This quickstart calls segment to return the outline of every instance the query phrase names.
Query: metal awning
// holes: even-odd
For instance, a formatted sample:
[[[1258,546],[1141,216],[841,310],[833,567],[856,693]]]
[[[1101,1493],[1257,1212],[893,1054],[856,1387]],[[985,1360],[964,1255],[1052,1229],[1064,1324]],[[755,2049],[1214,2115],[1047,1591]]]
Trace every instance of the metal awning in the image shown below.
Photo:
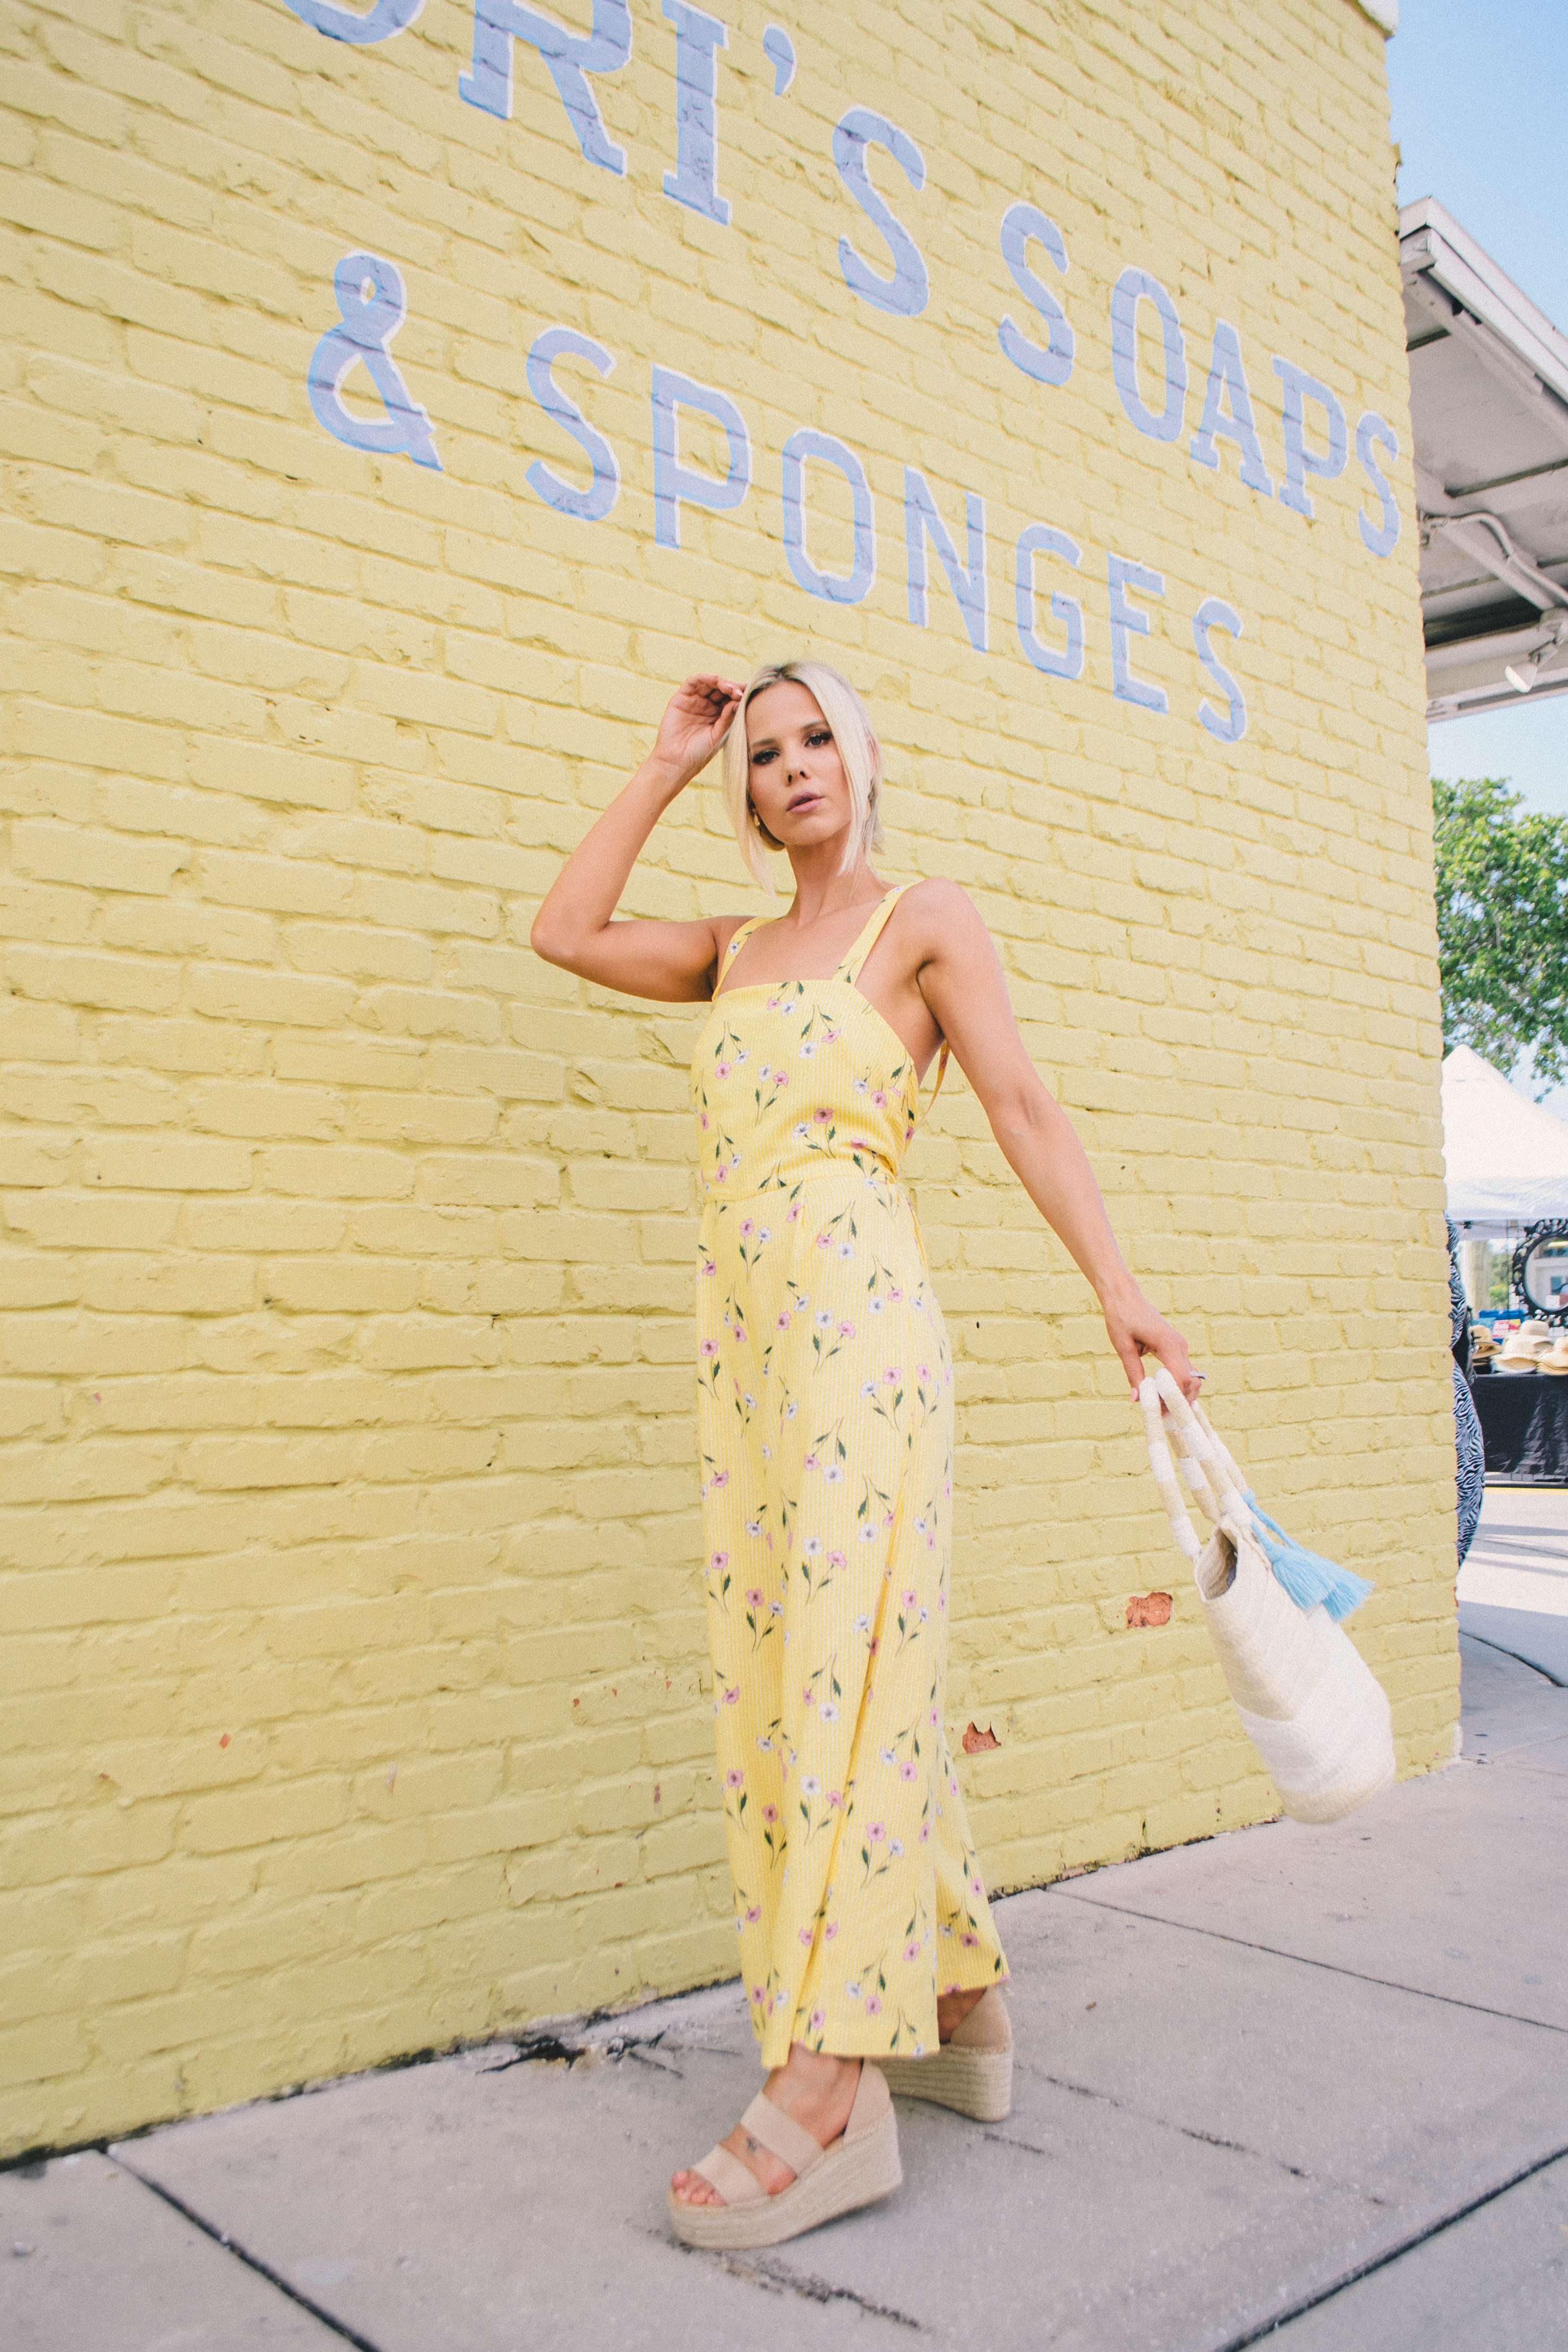
[[[1431,720],[1568,691],[1568,341],[1435,200],[1402,208],[1399,221],[1421,543],[1420,577]]]

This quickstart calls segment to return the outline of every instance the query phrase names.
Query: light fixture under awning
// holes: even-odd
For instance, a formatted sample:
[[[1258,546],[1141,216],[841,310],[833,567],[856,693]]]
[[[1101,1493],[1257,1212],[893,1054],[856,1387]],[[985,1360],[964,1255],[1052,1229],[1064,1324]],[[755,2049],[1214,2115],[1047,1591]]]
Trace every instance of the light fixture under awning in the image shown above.
[[[1416,495],[1422,530],[1421,580],[1430,719],[1438,719],[1568,691],[1568,341],[1435,200],[1427,199],[1400,211],[1400,240],[1410,373]]]

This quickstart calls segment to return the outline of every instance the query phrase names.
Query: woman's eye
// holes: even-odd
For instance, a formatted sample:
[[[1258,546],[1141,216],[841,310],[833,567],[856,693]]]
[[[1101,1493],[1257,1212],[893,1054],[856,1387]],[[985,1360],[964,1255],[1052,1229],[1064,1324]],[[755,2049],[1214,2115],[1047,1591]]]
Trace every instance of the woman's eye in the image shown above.
[[[752,754],[752,763],[753,767],[759,767],[769,763],[775,756],[773,751],[764,750]]]
[[[831,740],[830,730],[823,730],[813,732],[806,740],[808,748],[820,748]]]

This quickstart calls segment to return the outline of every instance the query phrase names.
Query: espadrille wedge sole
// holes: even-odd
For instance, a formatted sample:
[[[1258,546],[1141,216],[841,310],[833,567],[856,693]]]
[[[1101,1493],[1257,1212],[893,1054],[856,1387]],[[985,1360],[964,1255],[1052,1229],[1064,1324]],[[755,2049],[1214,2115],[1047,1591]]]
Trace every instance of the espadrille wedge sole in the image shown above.
[[[1010,2021],[1000,1990],[990,1987],[957,2029],[952,2038],[925,2057],[916,2060],[888,2058],[879,2063],[893,2095],[938,2103],[984,2123],[1004,2121],[1011,2110],[1013,2053]]]
[[[770,2197],[749,2168],[721,2144],[695,2168],[726,2200],[721,2206],[691,2206],[668,2194],[668,2213],[674,2234],[688,2245],[716,2251],[744,2251],[775,2245],[890,2194],[902,2181],[896,2120],[886,2084],[876,2066],[865,2062],[846,2132],[826,2149],[760,2093],[742,2117],[743,2128],[795,2172],[795,2179],[780,2193]]]

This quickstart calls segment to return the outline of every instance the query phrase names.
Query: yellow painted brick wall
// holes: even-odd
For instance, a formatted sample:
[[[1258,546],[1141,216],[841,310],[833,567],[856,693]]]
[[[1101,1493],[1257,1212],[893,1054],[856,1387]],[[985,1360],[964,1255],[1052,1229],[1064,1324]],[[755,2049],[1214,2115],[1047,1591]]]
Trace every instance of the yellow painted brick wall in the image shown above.
[[[728,1974],[728,1890],[711,1790],[690,1404],[688,1010],[640,1008],[551,971],[526,945],[548,878],[638,756],[672,680],[811,646],[851,670],[877,709],[889,751],[891,878],[943,874],[974,894],[1001,942],[1030,1047],[1081,1126],[1131,1258],[1194,1339],[1214,1411],[1279,1508],[1379,1580],[1355,1633],[1394,1699],[1403,1766],[1452,1753],[1457,1681],[1429,825],[1403,354],[1382,35],[1348,0],[800,0],[784,96],[763,51],[763,0],[722,0],[718,181],[727,227],[675,203],[674,26],[637,0],[629,64],[595,77],[624,176],[586,162],[538,54],[516,44],[510,121],[464,101],[472,16],[445,0],[380,46],[325,38],[278,0],[13,0],[0,30],[3,719],[8,858],[0,1670],[5,1681],[0,2147],[119,2130],[462,2037]],[[1253,1821],[1270,1811],[1158,1516],[1121,1378],[1084,1292],[954,1083],[913,1163],[940,1291],[955,1337],[962,1460],[951,1720],[994,1727],[1000,1747],[964,1764],[980,1846],[999,1887]],[[1269,474],[1283,465],[1274,352],[1391,421],[1405,532],[1371,554],[1378,503],[1352,454],[1309,520],[1188,457],[1217,319],[1239,328]],[[402,270],[407,321],[392,343],[440,468],[362,453],[314,421],[305,373],[338,317],[332,271],[357,247]],[[781,449],[799,425],[863,457],[877,505],[879,572],[862,603],[807,596],[790,576],[779,499]],[[752,436],[744,504],[682,513],[679,550],[655,545],[649,373],[682,371],[737,402]],[[887,275],[832,163],[834,124],[872,107],[919,142],[918,195],[884,150],[871,174],[925,256],[921,317],[869,307],[846,284],[838,237]],[[1169,289],[1185,332],[1190,386],[1178,438],[1134,429],[1112,380],[1110,290],[1125,268]],[[934,562],[928,626],[911,625],[904,571],[903,467],[918,467],[962,549],[965,491],[985,499],[990,649],[977,653]],[[526,480],[586,478],[524,363],[552,323],[614,355],[606,381],[578,361],[559,375],[619,455],[621,494],[606,520],[552,509]],[[1013,544],[1045,521],[1081,546],[1082,679],[1044,677],[1013,625]],[[1070,380],[1029,380],[1003,355],[998,321],[1043,335],[998,249],[1010,205],[1036,203],[1059,226]],[[752,904],[700,787],[660,832],[629,895],[668,914]],[[1132,667],[1170,699],[1164,717],[1111,693],[1107,555],[1158,571]],[[1239,741],[1199,725],[1191,621],[1222,595],[1245,625],[1216,648],[1245,693]],[[841,571],[849,548],[830,475],[814,469],[813,560]],[[1129,1633],[1127,1595],[1177,1591],[1175,1621]],[[722,436],[688,413],[688,462],[722,466]]]

